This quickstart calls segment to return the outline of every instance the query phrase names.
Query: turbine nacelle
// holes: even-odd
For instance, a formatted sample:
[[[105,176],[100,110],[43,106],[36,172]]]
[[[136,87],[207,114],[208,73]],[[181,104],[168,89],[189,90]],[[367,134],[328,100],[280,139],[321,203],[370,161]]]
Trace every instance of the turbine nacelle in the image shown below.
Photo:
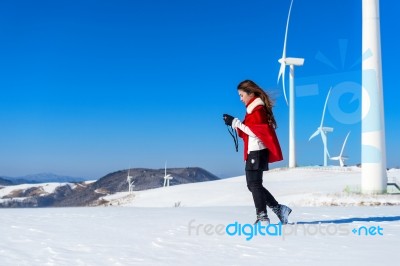
[[[282,58],[277,61],[281,64],[287,65],[302,66],[304,63],[304,58],[297,58],[290,57],[286,58]]]
[[[334,128],[330,127],[318,127],[316,131],[310,136],[309,141],[313,138],[317,136],[319,134],[324,134],[326,137],[326,133],[333,132]]]
[[[329,158],[332,160],[339,160],[341,159],[346,160],[350,158],[347,156],[337,156]]]
[[[169,174],[165,176],[164,175],[164,179],[170,180],[174,178]]]
[[[344,167],[344,161],[350,158],[346,156],[337,156],[335,157],[331,157],[330,160],[338,160],[340,165],[340,167]]]
[[[331,127],[323,127],[320,129],[326,133],[331,132],[333,132],[334,129]]]
[[[174,178],[169,174],[167,175],[165,175],[164,178],[164,182],[163,186],[165,187],[169,187],[170,186],[170,182],[168,182]]]

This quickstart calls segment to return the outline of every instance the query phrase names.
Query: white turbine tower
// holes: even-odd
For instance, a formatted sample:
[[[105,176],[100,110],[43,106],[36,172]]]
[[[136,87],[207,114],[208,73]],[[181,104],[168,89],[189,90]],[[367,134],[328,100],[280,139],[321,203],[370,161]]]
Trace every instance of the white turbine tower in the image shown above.
[[[324,166],[327,166],[327,158],[330,157],[327,145],[327,133],[333,131],[333,128],[331,127],[325,127],[323,126],[325,113],[327,104],[331,90],[331,88],[328,92],[325,102],[323,110],[322,117],[320,125],[314,133],[310,136],[309,141],[320,133],[324,147]]]
[[[362,169],[362,178],[361,187],[363,193],[385,193],[387,189],[386,156],[383,91],[381,57],[380,32],[379,0],[362,0],[362,51],[363,55],[370,54],[368,58],[363,57],[362,66],[362,147],[361,153]]]
[[[289,25],[290,17],[293,1],[292,0],[290,6],[287,19],[283,49],[282,57],[277,61],[281,64],[278,76],[277,82],[278,84],[282,76],[282,83],[283,91],[286,103],[288,104],[288,101],[286,96],[285,81],[285,74],[286,66],[290,66],[289,84],[289,146],[289,167],[296,167],[296,160],[295,137],[295,99],[294,86],[295,88],[294,79],[294,66],[302,66],[304,63],[304,58],[294,58],[286,57],[286,49],[288,29]]]
[[[348,159],[348,157],[347,156],[343,156],[343,152],[348,138],[350,134],[350,132],[349,132],[346,137],[343,143],[339,156],[332,157],[329,159],[334,160],[338,160],[340,164],[341,167],[344,167],[344,161]]]
[[[170,183],[170,180],[174,178],[169,174],[167,176],[167,161],[165,164],[165,170],[164,181],[164,185],[162,186],[167,187],[165,186],[169,187]]]
[[[132,192],[133,187],[135,187],[135,185],[133,185],[135,181],[133,180],[133,176],[130,175],[130,169],[129,167],[127,179],[128,185],[128,189],[129,193],[133,193]]]

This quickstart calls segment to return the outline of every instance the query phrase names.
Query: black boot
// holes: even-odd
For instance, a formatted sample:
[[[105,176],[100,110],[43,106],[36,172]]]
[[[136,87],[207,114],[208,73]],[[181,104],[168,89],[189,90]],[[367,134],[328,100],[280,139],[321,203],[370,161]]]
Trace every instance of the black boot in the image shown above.
[[[288,207],[284,205],[280,204],[277,205],[271,208],[273,212],[277,215],[279,219],[282,224],[287,224],[288,222],[288,217],[292,210]]]
[[[256,224],[259,222],[267,222],[265,223],[270,224],[270,219],[269,219],[266,211],[263,211],[257,214],[257,218],[255,222],[253,223]]]

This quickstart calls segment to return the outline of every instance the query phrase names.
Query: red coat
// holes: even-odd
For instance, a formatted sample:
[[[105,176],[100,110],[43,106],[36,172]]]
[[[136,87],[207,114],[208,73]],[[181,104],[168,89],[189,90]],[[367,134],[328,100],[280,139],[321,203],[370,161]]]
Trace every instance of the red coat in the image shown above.
[[[243,122],[263,143],[267,147],[269,151],[269,163],[271,163],[283,160],[283,156],[277,136],[275,130],[272,125],[269,125],[266,114],[265,106],[259,105],[253,109],[251,113],[247,113]],[[238,135],[243,139],[244,143],[244,159],[247,160],[248,152],[248,138],[250,137],[238,128]],[[253,100],[247,106],[250,104]]]

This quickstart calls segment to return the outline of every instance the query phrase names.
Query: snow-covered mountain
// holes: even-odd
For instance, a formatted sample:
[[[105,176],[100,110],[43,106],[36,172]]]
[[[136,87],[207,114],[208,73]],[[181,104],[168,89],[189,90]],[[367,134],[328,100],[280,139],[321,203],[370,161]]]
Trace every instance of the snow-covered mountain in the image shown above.
[[[23,184],[12,186],[8,186],[0,190],[0,207],[50,207],[93,206],[103,204],[104,200],[97,200],[104,196],[128,190],[127,176],[128,174],[133,177],[135,191],[156,188],[163,186],[165,172],[164,169],[154,169],[134,168],[136,169],[123,170],[108,174],[96,181],[90,182],[77,182],[73,180],[53,175],[38,175],[26,177],[36,180],[48,180],[50,181],[40,183],[30,182],[31,184]],[[171,187],[176,185],[214,180],[218,180],[219,178],[205,170],[197,167],[189,167],[185,168],[169,168],[166,173],[174,176],[170,183]],[[51,191],[47,187],[52,187]]]

